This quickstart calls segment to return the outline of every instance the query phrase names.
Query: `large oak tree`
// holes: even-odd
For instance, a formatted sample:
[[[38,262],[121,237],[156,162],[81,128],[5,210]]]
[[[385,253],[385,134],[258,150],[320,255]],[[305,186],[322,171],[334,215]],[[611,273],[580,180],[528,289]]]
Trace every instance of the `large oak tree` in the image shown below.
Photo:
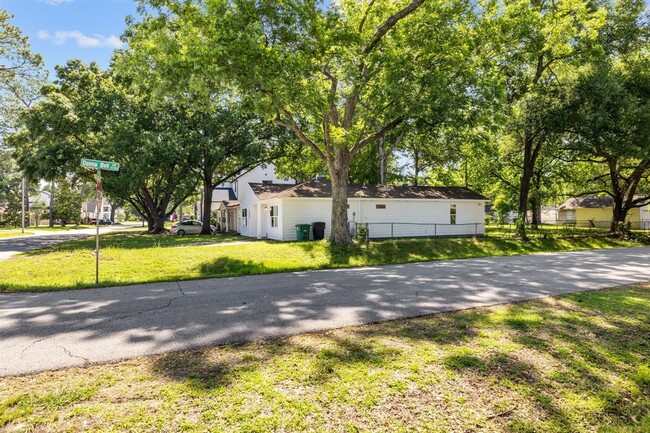
[[[464,68],[469,41],[467,27],[463,25],[475,12],[475,5],[461,0],[448,2],[418,0],[406,1],[372,0],[368,1],[346,0],[338,2],[305,1],[283,2],[264,0],[212,0],[198,1],[151,0],[142,2],[143,21],[133,26],[131,34],[136,41],[141,34],[153,35],[146,44],[141,38],[140,48],[148,52],[150,57],[164,56],[155,41],[173,32],[180,32],[180,66],[195,70],[196,75],[214,74],[236,85],[239,97],[257,112],[290,130],[325,165],[332,183],[332,227],[330,241],[341,246],[351,243],[347,225],[347,188],[352,160],[366,147],[373,146],[408,117],[411,110],[422,105],[408,97],[435,94],[435,90],[466,92],[466,88],[454,88],[448,83],[456,81],[456,70]]]

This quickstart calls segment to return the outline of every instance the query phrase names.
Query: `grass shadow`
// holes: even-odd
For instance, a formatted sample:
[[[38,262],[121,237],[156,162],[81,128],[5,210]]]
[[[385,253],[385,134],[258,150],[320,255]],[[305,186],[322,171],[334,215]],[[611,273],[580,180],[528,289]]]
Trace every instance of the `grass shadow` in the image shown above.
[[[273,272],[273,270],[258,262],[254,262],[250,260],[244,260],[227,257],[221,257],[214,260],[202,263],[198,267],[200,275],[200,278],[209,278],[246,275],[265,274]]]

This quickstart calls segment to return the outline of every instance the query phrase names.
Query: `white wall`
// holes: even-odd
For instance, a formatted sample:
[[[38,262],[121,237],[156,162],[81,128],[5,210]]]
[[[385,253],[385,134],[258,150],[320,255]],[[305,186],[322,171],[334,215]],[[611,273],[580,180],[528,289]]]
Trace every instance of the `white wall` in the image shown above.
[[[244,174],[235,180],[232,185],[240,204],[239,216],[242,209],[248,209],[248,222],[247,226],[243,226],[240,218],[239,223],[240,233],[245,236],[254,237],[266,237],[267,233],[272,239],[277,239],[269,234],[270,226],[270,220],[269,209],[261,209],[260,233],[258,233],[258,205],[259,201],[248,183],[261,183],[264,181],[270,181],[276,184],[295,184],[295,180],[283,180],[276,177],[273,164],[267,164],[265,167],[259,166]],[[279,236],[280,231],[278,227],[278,230],[274,230],[275,235]]]
[[[484,223],[485,219],[484,202],[480,201],[401,199],[384,200],[376,199],[360,200],[359,207],[360,211],[355,220],[359,222],[368,223],[369,237],[374,238],[395,237],[466,235],[484,234]],[[456,225],[450,225],[450,208],[452,204],[456,204]],[[376,209],[377,204],[384,204],[386,209]]]
[[[296,240],[296,224],[310,224],[314,222],[326,222],[325,233],[325,240],[329,237],[331,226],[331,198],[286,198],[281,201],[280,209],[281,231],[281,238],[272,238],[287,241]]]
[[[481,235],[485,233],[484,201],[457,201],[413,199],[411,200],[349,199],[348,220],[363,223],[369,223],[370,236],[374,238],[391,237],[391,223],[415,223],[419,224],[392,224],[392,236],[399,237],[446,235]],[[322,221],[326,223],[325,238],[329,237],[331,225],[331,199],[305,198],[284,198],[280,207],[280,220],[282,228],[281,237],[277,232],[269,233],[270,238],[280,240],[296,240],[295,225]],[[456,204],[456,225],[450,225],[450,204]],[[386,204],[386,209],[377,209],[376,204]]]

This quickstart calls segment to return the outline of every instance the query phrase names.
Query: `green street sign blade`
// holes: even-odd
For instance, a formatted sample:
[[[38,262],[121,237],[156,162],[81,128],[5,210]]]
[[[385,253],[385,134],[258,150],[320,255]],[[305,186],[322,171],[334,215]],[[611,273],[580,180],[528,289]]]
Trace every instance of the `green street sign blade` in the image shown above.
[[[115,162],[103,161],[88,159],[81,159],[81,166],[85,168],[89,168],[97,170],[115,171],[119,171],[120,164]]]

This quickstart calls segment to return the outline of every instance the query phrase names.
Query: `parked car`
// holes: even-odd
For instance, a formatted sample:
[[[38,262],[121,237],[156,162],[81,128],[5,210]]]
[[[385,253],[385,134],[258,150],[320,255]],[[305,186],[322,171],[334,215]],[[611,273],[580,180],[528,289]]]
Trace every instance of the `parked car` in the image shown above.
[[[202,227],[202,222],[194,220],[186,220],[179,223],[173,225],[170,229],[170,234],[174,235],[197,234],[201,233]],[[210,225],[210,230],[212,234],[216,233],[217,229],[214,225]]]
[[[113,223],[114,222],[109,219],[100,219],[99,221],[99,225],[112,225]],[[89,221],[90,226],[91,225],[95,225],[97,223],[97,219],[96,218],[91,218]]]

